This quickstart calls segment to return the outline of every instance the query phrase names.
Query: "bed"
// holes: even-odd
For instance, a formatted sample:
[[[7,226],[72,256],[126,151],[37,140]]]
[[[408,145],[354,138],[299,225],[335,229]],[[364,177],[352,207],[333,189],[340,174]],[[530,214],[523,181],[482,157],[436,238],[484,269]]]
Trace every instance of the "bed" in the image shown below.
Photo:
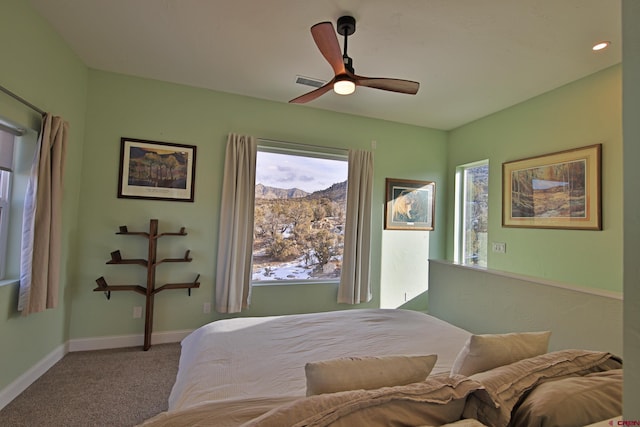
[[[576,425],[584,425],[621,414],[622,363],[618,357],[608,352],[584,350],[547,351],[550,332],[546,331],[492,335],[476,335],[422,312],[397,309],[355,309],[333,312],[219,320],[200,327],[183,340],[178,374],[169,399],[169,409],[145,422],[144,427],[213,425],[222,427],[349,426],[508,426],[543,427],[562,424],[567,415],[588,413]],[[595,395],[574,403],[577,407],[569,411],[567,402],[557,408],[558,396],[567,390],[586,390]],[[557,413],[551,421],[548,415],[553,404]]]

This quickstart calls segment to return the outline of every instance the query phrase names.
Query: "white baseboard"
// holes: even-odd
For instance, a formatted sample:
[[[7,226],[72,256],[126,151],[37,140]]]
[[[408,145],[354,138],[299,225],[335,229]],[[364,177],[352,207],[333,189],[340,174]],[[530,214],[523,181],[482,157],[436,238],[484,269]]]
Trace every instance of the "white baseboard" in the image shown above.
[[[62,344],[21,375],[6,387],[0,391],[0,410],[7,405],[54,365],[63,358],[68,351],[67,344]]]
[[[103,337],[74,339],[70,340],[66,343],[59,346],[11,383],[6,387],[0,391],[0,410],[7,405],[54,365],[64,357],[68,352],[98,350],[127,347],[142,346],[144,342],[144,335],[140,334],[136,335],[110,336]],[[178,331],[160,332],[152,334],[152,344],[159,344],[179,342],[187,336],[193,330],[182,330]]]
[[[118,348],[140,346],[144,345],[144,335],[140,334],[132,335],[110,336],[90,338],[73,339],[69,341],[69,352],[109,349]],[[180,331],[156,332],[152,334],[151,344],[155,344],[172,343],[179,342],[187,336],[193,330],[182,330]]]

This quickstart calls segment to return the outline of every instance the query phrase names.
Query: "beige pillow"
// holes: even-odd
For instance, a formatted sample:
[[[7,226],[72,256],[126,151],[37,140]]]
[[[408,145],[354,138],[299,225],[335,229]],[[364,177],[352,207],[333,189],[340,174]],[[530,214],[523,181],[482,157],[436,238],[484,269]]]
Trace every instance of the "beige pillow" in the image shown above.
[[[467,376],[512,363],[527,358],[547,353],[551,331],[539,332],[474,335],[470,336],[454,361],[451,371],[452,375],[458,374]]]
[[[584,376],[572,377],[543,383],[536,386],[524,399],[514,412],[510,424],[522,427],[559,427],[582,426],[609,419],[622,414],[622,402],[623,372],[621,368],[607,371],[592,373]]]
[[[313,395],[343,391],[363,389],[367,390],[376,388],[403,385],[425,380],[433,368],[437,360],[437,355],[392,355],[386,356],[347,357],[316,362],[306,363],[305,370],[308,396]]]

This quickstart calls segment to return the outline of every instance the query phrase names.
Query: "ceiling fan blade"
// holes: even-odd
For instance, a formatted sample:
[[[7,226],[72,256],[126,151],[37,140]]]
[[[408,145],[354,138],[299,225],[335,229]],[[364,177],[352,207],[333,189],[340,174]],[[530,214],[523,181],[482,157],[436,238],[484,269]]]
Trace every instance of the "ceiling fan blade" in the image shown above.
[[[335,78],[330,81],[324,85],[314,90],[304,94],[300,96],[289,101],[289,103],[300,104],[306,103],[315,99],[327,92],[332,90]]]
[[[311,26],[311,32],[317,46],[324,57],[329,63],[333,69],[335,74],[341,74],[345,72],[345,68],[340,47],[333,24],[330,22],[322,22]]]
[[[388,78],[372,78],[355,75],[356,85],[363,86],[395,92],[409,94],[417,94],[419,87],[419,83],[414,81]]]

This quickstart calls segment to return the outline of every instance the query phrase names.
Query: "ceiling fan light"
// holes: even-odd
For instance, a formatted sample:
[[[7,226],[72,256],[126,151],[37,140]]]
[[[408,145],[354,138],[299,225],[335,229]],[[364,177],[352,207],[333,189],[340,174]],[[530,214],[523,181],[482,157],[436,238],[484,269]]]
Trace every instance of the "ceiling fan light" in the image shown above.
[[[342,95],[347,95],[352,94],[355,90],[355,83],[350,79],[345,77],[341,78],[337,78],[333,86],[335,93]]]

